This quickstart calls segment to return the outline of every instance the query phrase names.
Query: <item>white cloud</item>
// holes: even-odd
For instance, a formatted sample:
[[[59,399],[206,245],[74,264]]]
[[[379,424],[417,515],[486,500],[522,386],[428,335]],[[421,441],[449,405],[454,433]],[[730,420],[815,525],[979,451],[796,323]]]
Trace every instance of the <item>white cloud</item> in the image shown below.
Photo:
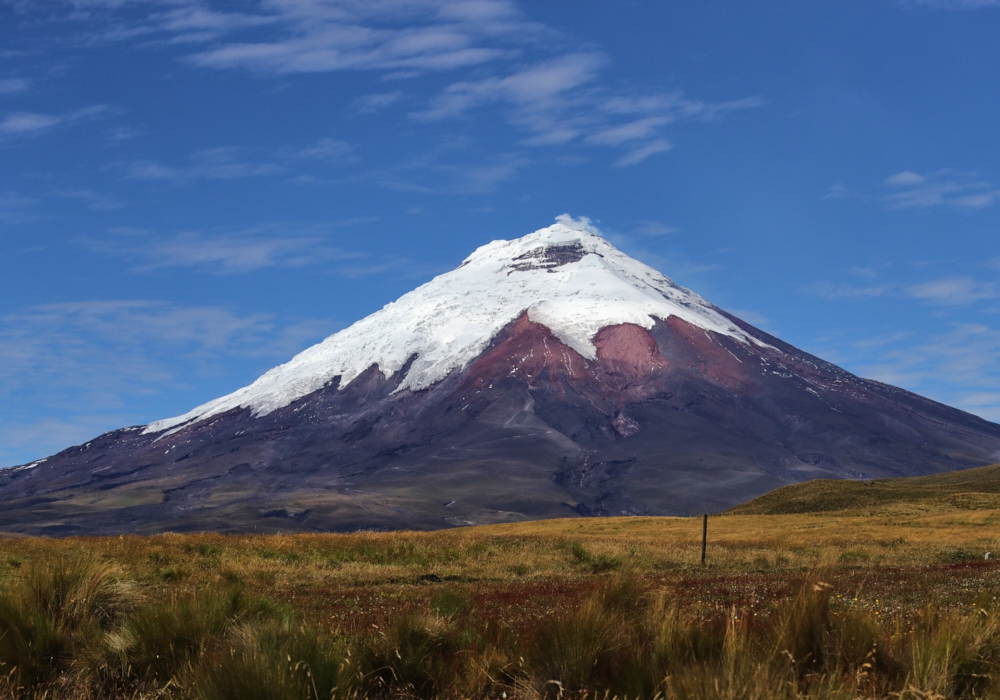
[[[251,19],[273,21],[280,29],[283,36],[250,42],[233,41],[189,57],[196,64],[220,68],[240,68],[277,73],[320,72],[343,70],[382,70],[437,71],[477,65],[494,60],[510,52],[504,44],[518,44],[541,30],[539,26],[524,20],[513,3],[500,1],[452,2],[445,0],[384,0],[361,3],[350,0],[274,0],[260,4],[260,14],[253,16],[241,15],[228,21],[233,24],[226,30],[239,30]],[[163,31],[177,31],[172,27],[160,25]]]
[[[959,275],[934,279],[915,284],[902,284],[894,281],[874,282],[879,276],[879,271],[873,268],[856,266],[845,270],[852,276],[866,280],[871,280],[871,284],[836,283],[828,281],[818,281],[806,287],[804,291],[826,299],[866,299],[884,297],[897,298],[909,298],[944,307],[961,307],[980,301],[1000,298],[1000,290],[996,283],[979,281],[971,277]]]
[[[861,198],[865,196],[852,190],[843,183],[836,183],[829,188],[823,199],[828,200],[846,199],[855,198]]]
[[[1000,7],[1000,0],[898,0],[899,5],[905,7],[917,7],[931,9],[958,10],[965,10],[980,9],[994,7]]]
[[[11,134],[21,134],[31,132],[44,130],[60,123],[60,118],[55,116],[42,114],[21,112],[17,112],[9,114],[0,121],[0,133]]]
[[[252,15],[235,12],[217,12],[198,6],[191,5],[174,8],[165,12],[152,14],[150,20],[163,31],[175,33],[173,40],[177,42],[198,41],[208,41],[235,31],[272,24],[279,20],[274,16]]]
[[[762,106],[758,96],[711,104],[675,92],[649,95],[615,90],[598,82],[607,57],[590,48],[581,50],[558,31],[527,19],[513,0],[250,0],[236,11],[222,2],[183,0],[74,0],[72,18],[86,20],[90,26],[111,27],[91,37],[94,42],[159,37],[158,41],[203,43],[185,57],[195,65],[220,69],[243,69],[278,75],[338,71],[377,71],[384,79],[412,77],[434,71],[462,71],[462,75],[421,106],[414,107],[411,117],[428,121],[460,117],[481,106],[500,105],[502,117],[525,134],[522,144],[530,146],[559,146],[579,140],[590,145],[628,150],[614,162],[619,167],[634,165],[671,147],[661,130],[678,119],[716,120],[725,113]],[[194,170],[144,160],[133,165],[133,178],[184,180],[205,176]],[[360,97],[351,105],[357,113],[373,113],[405,99],[399,90]],[[246,171],[231,166],[222,177],[246,177]]]
[[[894,285],[886,285],[861,286],[846,284],[835,284],[828,281],[819,281],[807,287],[807,291],[817,296],[827,299],[856,299],[873,298],[886,296],[894,291]]]
[[[979,282],[969,277],[949,277],[907,287],[906,292],[911,297],[946,306],[958,306],[967,305],[979,300],[996,298],[999,296],[995,284]]]
[[[588,143],[617,146],[629,141],[644,139],[657,131],[659,127],[673,120],[669,117],[649,117],[608,128],[586,137]]]
[[[71,445],[80,444],[94,436],[122,426],[124,420],[123,416],[112,414],[106,415],[76,416],[68,419],[43,418],[35,420],[21,419],[12,421],[9,417],[0,424],[0,468],[15,466],[54,454]]]
[[[32,214],[31,209],[37,204],[36,200],[22,196],[16,192],[12,191],[0,193],[0,223],[5,223],[9,224],[20,223],[32,219]]]
[[[624,155],[615,162],[616,167],[625,167],[637,164],[645,160],[654,154],[667,151],[673,148],[672,144],[664,139],[657,139]]]
[[[53,192],[54,195],[75,200],[83,204],[88,208],[95,211],[109,211],[119,209],[124,206],[118,199],[112,196],[89,189],[69,189],[65,190],[57,190]]]
[[[122,142],[130,140],[142,135],[144,132],[138,129],[121,125],[120,127],[116,127],[108,131],[108,139],[112,142]]]
[[[866,279],[874,279],[880,275],[876,269],[872,268],[858,266],[849,267],[848,269],[849,274]]]
[[[843,183],[838,183],[830,187],[823,199],[832,200],[855,199],[880,201],[893,209],[904,209],[946,207],[969,212],[989,207],[1000,200],[1000,187],[989,181],[977,177],[975,173],[962,172],[951,169],[943,169],[931,173],[921,174],[911,171],[902,171],[886,178],[881,192],[869,193],[854,190]]]
[[[643,220],[635,229],[635,233],[645,236],[652,237],[668,235],[679,231],[679,229],[665,224],[659,221],[653,220]]]
[[[416,115],[422,119],[433,120],[456,116],[482,104],[499,101],[514,104],[520,111],[520,119],[529,122],[538,122],[541,112],[551,112],[554,101],[561,99],[565,93],[595,79],[599,68],[606,61],[598,54],[569,54],[525,68],[508,76],[453,83],[438,97],[433,101],[429,109]]]
[[[988,387],[1000,387],[1000,332],[980,323],[957,324],[950,333],[937,336],[918,348],[928,359],[933,361],[935,365],[934,371],[958,383],[970,386]]]
[[[7,79],[0,79],[0,94],[11,94],[27,90],[31,82],[25,79],[13,78],[9,78]]]
[[[901,209],[946,206],[963,210],[976,210],[991,206],[1000,198],[1000,189],[992,183],[978,179],[974,174],[956,172],[949,170],[943,170],[923,175],[908,171],[900,172],[886,179],[885,184],[894,191],[882,197],[882,201],[894,208]]]
[[[994,420],[1000,420],[1000,400],[992,400],[991,395],[1000,394],[1000,331],[983,324],[957,324],[948,331],[932,337],[924,343],[907,342],[884,352],[879,362],[861,368],[865,376],[901,386]]]
[[[181,166],[167,166],[156,161],[146,160],[135,161],[126,168],[127,178],[143,180],[161,180],[179,183],[190,182],[199,179],[213,179],[226,180],[279,174],[284,170],[276,164],[246,161],[240,158],[241,150],[233,147],[220,147],[195,153],[191,157],[192,164]]]
[[[337,162],[347,162],[355,160],[352,146],[345,141],[331,138],[323,138],[312,144],[299,148],[285,148],[280,151],[279,157],[290,158],[298,158]]]
[[[926,179],[924,177],[910,171],[903,171],[886,179],[886,184],[892,186],[902,186],[919,185],[925,183]]]
[[[97,116],[108,111],[108,107],[104,105],[96,105],[59,115],[25,112],[10,112],[0,120],[0,135],[17,136],[24,136],[39,133],[60,126]]]
[[[686,98],[681,94],[628,96],[614,95],[596,83],[607,60],[602,55],[594,53],[573,53],[525,67],[509,75],[453,83],[431,102],[428,109],[414,114],[416,118],[430,121],[458,117],[485,104],[498,103],[506,107],[509,122],[529,133],[525,143],[532,146],[548,146],[565,144],[581,137],[586,144],[614,147],[628,146],[632,149],[617,160],[616,165],[622,167],[636,164],[655,154],[670,150],[671,144],[659,135],[661,128],[680,119],[714,120],[726,112],[760,106],[763,100],[754,98],[714,104]]]
[[[372,114],[382,110],[404,99],[405,95],[400,89],[392,92],[371,94],[360,97],[353,102],[353,108],[358,112],[364,114]]]
[[[443,162],[436,153],[427,158],[418,159],[392,171],[372,173],[371,177],[376,182],[385,187],[402,191],[444,194],[486,194],[494,191],[505,182],[511,179],[531,161],[511,154],[503,154],[478,163]]]
[[[135,262],[135,271],[141,272],[164,268],[187,267],[228,274],[249,272],[272,267],[300,267],[360,257],[359,254],[341,250],[328,244],[321,235],[278,235],[276,231],[265,228],[228,234],[206,234],[189,232],[168,236],[157,236],[147,231],[130,229],[115,229],[108,238],[86,240],[88,247],[98,251],[121,256]]]
[[[464,167],[458,167],[453,170],[454,176],[454,190],[461,193],[482,194],[494,191],[500,184],[513,178],[520,169],[527,165],[527,160],[513,156],[495,158],[490,162]]]
[[[0,317],[0,395],[0,403],[4,408],[0,431],[0,463],[14,464],[16,455],[32,449],[41,451],[37,458],[107,429],[134,422],[136,406],[143,405],[156,412],[159,401],[150,399],[161,393],[193,392],[192,401],[202,400],[206,380],[227,377],[232,381],[248,381],[245,376],[232,375],[233,359],[262,364],[261,369],[283,360],[338,329],[330,320],[300,319],[282,323],[269,313],[241,313],[215,306],[186,306],[165,302],[141,300],[95,300],[33,306]],[[31,398],[26,403],[62,416],[58,421],[48,421],[20,412],[21,398]],[[33,439],[45,427],[53,429],[48,439]],[[16,429],[24,431],[18,439]]]

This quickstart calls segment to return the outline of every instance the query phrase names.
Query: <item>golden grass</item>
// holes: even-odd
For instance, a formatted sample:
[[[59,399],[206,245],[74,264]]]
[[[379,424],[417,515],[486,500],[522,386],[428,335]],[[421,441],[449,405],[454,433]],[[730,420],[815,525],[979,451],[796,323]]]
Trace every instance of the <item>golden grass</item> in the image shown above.
[[[198,534],[55,539],[25,538],[0,539],[0,584],[18,579],[28,563],[83,552],[112,564],[128,579],[139,582],[153,598],[221,582],[239,583],[251,591],[287,601],[295,607],[364,621],[421,599],[435,585],[446,581],[484,591],[558,588],[584,591],[593,575],[623,567],[663,581],[682,582],[689,579],[764,577],[773,583],[810,573],[830,578],[875,580],[896,568],[915,573],[922,566],[943,570],[959,563],[971,572],[995,563],[984,559],[986,552],[1000,553],[1000,511],[894,506],[866,516],[834,513],[767,516],[710,516],[707,568],[699,566],[701,518],[615,518],[555,520],[465,528],[445,531],[337,534],[239,535]],[[369,604],[375,597],[381,600],[373,612]],[[738,593],[717,595],[724,602]]]
[[[786,678],[763,647],[753,653],[769,661],[739,670],[725,644],[743,644],[761,630],[728,626],[758,619],[780,621],[805,580],[829,583],[829,619],[848,625],[835,634],[860,636],[851,648],[860,656],[852,673],[861,673],[871,635],[898,646],[896,664],[917,668],[907,655],[927,605],[964,617],[993,606],[1000,593],[1000,565],[984,553],[1000,551],[1000,510],[926,499],[845,511],[810,514],[713,516],[709,519],[708,566],[700,566],[701,519],[643,517],[557,520],[484,526],[432,532],[260,535],[177,534],[66,539],[0,538],[0,591],[14,591],[31,579],[34,568],[73,558],[99,563],[130,587],[146,609],[170,610],[238,586],[248,598],[265,597],[310,625],[301,629],[286,618],[269,621],[252,634],[267,634],[322,658],[321,639],[350,640],[360,657],[388,664],[405,645],[415,656],[393,672],[423,679],[420,694],[489,696],[495,686],[513,697],[552,697],[556,690],[538,683],[537,671],[518,667],[517,654],[495,640],[520,639],[522,662],[562,671],[580,693],[587,689],[585,657],[566,667],[531,644],[538,637],[565,645],[573,641],[574,630],[603,630],[620,644],[640,644],[619,627],[637,624],[623,611],[604,612],[598,595],[610,572],[627,572],[649,596],[670,602],[658,614],[699,650],[698,625],[717,630],[710,663],[729,664],[748,689],[765,678]],[[298,670],[284,668],[257,636],[251,639],[239,618],[216,637],[234,640],[231,655],[241,664],[268,664],[275,688],[306,688]],[[674,678],[672,690],[656,686],[670,697],[696,697],[715,687],[723,667]],[[622,673],[642,674],[593,639],[606,679]],[[431,671],[420,654],[443,654],[442,649],[466,653],[483,668],[452,665],[439,658]],[[883,688],[865,685],[867,697],[904,696],[905,672]],[[855,685],[824,686],[817,675],[807,691],[849,698]],[[382,675],[381,685],[358,685],[358,692],[393,695],[392,674]],[[829,642],[830,624],[818,631],[798,633],[812,645]],[[475,636],[452,625],[457,616],[476,620]],[[653,649],[661,632],[646,631],[640,647]],[[783,696],[730,693],[730,697],[795,697],[784,685]],[[127,629],[105,633],[125,645]],[[590,647],[572,644],[564,648],[586,655]],[[465,685],[444,688],[437,676]],[[944,671],[924,670],[939,682]],[[810,665],[794,673],[821,673]],[[1000,641],[989,626],[989,645]],[[125,697],[121,683],[113,697]]]
[[[621,564],[643,572],[699,572],[701,518],[624,517],[553,520],[474,527],[433,532],[255,535],[186,534],[59,539],[27,538],[0,539],[0,579],[17,576],[18,563],[84,551],[116,563],[130,578],[193,585],[223,577],[265,581],[265,588],[336,582],[356,584],[408,583],[445,578],[482,581],[571,580],[587,575],[587,564],[603,557],[611,569]],[[973,510],[920,506],[889,506],[865,514],[833,513],[761,516],[729,515],[709,517],[708,570],[719,574],[753,570],[764,558],[784,569],[801,571],[841,565],[848,550],[854,563],[869,562],[874,566],[908,566],[946,561],[960,549],[967,559],[982,559],[987,551],[1000,553],[1000,510]]]

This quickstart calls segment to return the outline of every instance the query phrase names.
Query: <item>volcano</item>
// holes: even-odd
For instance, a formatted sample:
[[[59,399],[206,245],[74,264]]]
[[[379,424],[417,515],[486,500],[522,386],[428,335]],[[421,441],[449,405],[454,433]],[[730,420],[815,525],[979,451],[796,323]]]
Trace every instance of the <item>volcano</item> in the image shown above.
[[[719,511],[783,485],[818,478],[863,479],[931,474],[1000,461],[1000,426],[895,387],[853,375],[753,327],[614,248],[586,223],[562,216],[556,224],[518,239],[483,245],[460,265],[261,376],[255,383],[177,417],[111,432],[43,460],[0,472],[0,531],[55,535],[174,531],[345,531],[363,529],[430,529],[461,525],[589,515],[682,515]]]

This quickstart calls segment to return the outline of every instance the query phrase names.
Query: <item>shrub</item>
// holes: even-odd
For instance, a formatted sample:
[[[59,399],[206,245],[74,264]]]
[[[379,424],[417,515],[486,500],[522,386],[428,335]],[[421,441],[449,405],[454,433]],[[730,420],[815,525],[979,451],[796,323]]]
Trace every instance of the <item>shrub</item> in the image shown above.
[[[962,563],[974,561],[981,559],[982,555],[976,552],[958,548],[940,552],[937,556],[938,561],[945,563]]]

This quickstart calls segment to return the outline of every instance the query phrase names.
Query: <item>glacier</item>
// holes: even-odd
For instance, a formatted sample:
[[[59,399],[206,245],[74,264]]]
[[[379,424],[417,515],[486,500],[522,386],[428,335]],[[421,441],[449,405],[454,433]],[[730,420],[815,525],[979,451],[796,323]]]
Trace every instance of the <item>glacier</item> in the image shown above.
[[[575,219],[564,213],[552,225],[514,240],[496,240],[477,249],[456,269],[439,276],[271,370],[246,387],[202,405],[182,415],[149,423],[143,433],[173,432],[187,425],[238,408],[250,408],[255,416],[264,416],[324,387],[338,376],[343,387],[375,364],[387,378],[401,370],[411,358],[415,358],[396,391],[419,390],[430,387],[478,357],[502,329],[526,311],[531,321],[548,327],[558,339],[590,360],[597,357],[592,338],[604,327],[631,323],[649,330],[657,320],[675,316],[695,326],[759,346],[764,343],[744,332],[709,302],[650,267],[618,251],[587,218]]]

